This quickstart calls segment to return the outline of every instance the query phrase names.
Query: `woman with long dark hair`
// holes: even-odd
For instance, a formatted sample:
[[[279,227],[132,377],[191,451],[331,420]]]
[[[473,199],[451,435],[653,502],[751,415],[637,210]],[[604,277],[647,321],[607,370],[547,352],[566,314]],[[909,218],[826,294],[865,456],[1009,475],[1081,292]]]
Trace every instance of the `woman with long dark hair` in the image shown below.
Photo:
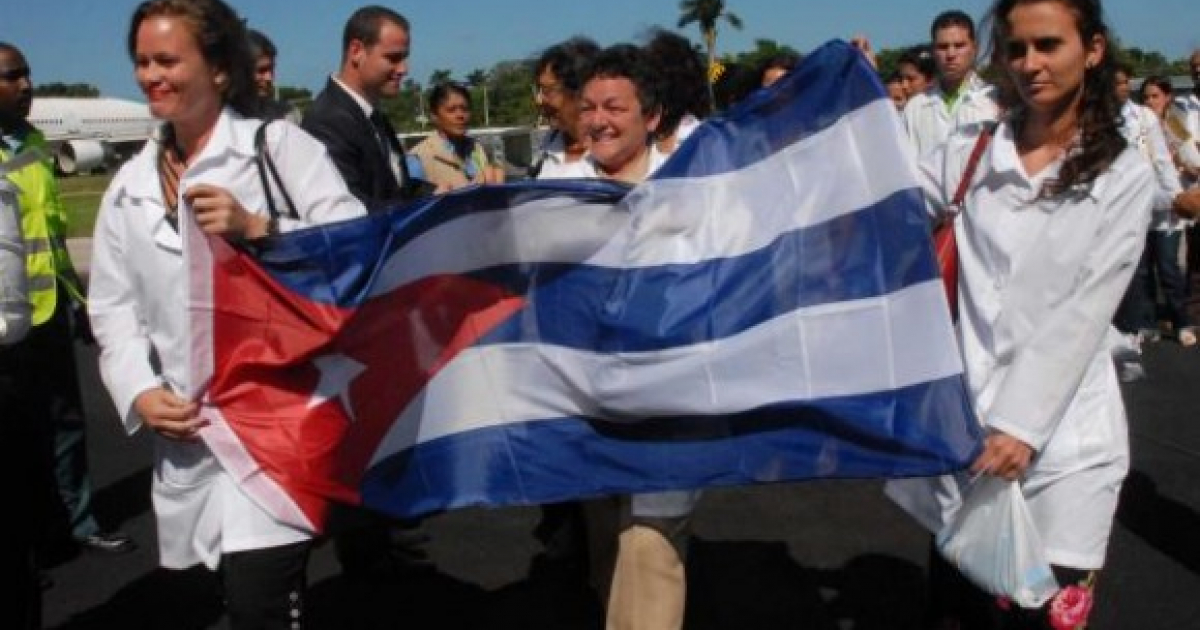
[[[1127,429],[1120,389],[1106,341],[1112,318],[1141,255],[1156,187],[1153,170],[1122,137],[1109,32],[1098,0],[999,0],[990,14],[992,61],[1003,73],[1000,105],[1007,114],[987,140],[955,225],[959,251],[959,332],[966,377],[976,410],[987,431],[984,447],[970,471],[1019,481],[1061,591],[1039,610],[1000,605],[935,556],[932,568],[931,628],[1083,628],[1098,574],[1103,565],[1118,495],[1129,465]],[[944,214],[983,132],[956,135],[921,162],[922,183],[936,212]],[[969,478],[965,476],[941,478],[938,490],[943,524],[959,504]]]
[[[221,466],[208,443],[221,429],[203,423],[188,378],[188,350],[193,334],[187,312],[184,223],[192,220],[201,231],[237,242],[304,225],[363,215],[366,210],[350,193],[321,144],[289,121],[274,121],[264,129],[264,147],[274,159],[282,186],[295,204],[296,217],[269,218],[269,194],[279,198],[279,190],[265,191],[255,164],[258,104],[245,29],[238,15],[220,0],[147,0],[135,9],[128,32],[128,48],[137,81],[161,127],[140,152],[120,169],[103,197],[94,236],[89,302],[92,325],[101,349],[100,372],[128,433],[147,428],[154,434],[155,466],[152,489],[161,565],[180,570],[200,563],[220,571],[231,628],[302,628],[306,564],[313,533],[278,521],[240,487],[240,477]]]

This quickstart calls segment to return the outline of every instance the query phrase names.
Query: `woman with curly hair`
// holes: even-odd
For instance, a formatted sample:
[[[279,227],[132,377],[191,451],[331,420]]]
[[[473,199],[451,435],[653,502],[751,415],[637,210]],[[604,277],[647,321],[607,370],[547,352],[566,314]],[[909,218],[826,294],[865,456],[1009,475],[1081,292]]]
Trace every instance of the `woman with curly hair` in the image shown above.
[[[1151,167],[1121,135],[1110,35],[1098,0],[998,0],[990,11],[992,61],[1003,73],[1000,107],[1008,113],[995,128],[957,135],[921,160],[921,182],[936,213],[946,215],[970,156],[981,143],[984,148],[955,224],[959,253],[959,333],[968,388],[988,436],[970,471],[1019,481],[1061,591],[1041,608],[1030,610],[985,595],[939,557],[933,560],[930,628],[1083,628],[1098,573],[1102,569],[1120,489],[1129,466],[1127,427],[1120,389],[1106,340],[1114,313],[1141,255],[1157,184]],[[939,512],[925,524],[937,529],[957,509],[969,478],[965,475],[938,479]],[[915,488],[902,482],[889,488],[893,496]]]

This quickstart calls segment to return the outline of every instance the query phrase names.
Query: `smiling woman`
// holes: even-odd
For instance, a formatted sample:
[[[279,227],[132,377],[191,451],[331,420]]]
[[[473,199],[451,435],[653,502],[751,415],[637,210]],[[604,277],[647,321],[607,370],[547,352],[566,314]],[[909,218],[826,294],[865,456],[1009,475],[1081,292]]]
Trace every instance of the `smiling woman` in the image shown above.
[[[156,470],[152,487],[162,565],[182,569],[200,563],[221,571],[231,628],[289,628],[296,622],[304,604],[306,562],[313,533],[279,523],[238,488],[238,480],[223,467],[207,444],[222,429],[202,416],[195,389],[187,377],[189,325],[183,252],[185,241],[191,244],[190,255],[203,260],[205,240],[183,238],[199,229],[210,238],[238,243],[285,229],[361,215],[365,212],[335,170],[322,145],[287,120],[266,125],[254,117],[257,103],[246,31],[239,16],[220,0],[148,0],[137,7],[129,26],[128,45],[136,79],[155,117],[164,122],[140,153],[119,170],[102,201],[94,239],[88,309],[101,350],[101,373],[129,433],[146,426],[154,433]],[[284,218],[267,217],[273,191],[263,189],[255,163],[259,130],[277,168],[279,186],[290,192],[294,215]]]

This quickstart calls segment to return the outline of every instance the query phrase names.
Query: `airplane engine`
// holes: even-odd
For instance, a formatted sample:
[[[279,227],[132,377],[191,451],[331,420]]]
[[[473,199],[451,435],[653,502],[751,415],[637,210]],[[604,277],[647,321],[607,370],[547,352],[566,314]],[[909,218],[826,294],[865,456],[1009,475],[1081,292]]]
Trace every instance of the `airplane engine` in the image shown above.
[[[65,175],[71,175],[92,170],[104,164],[107,158],[107,151],[105,145],[100,142],[91,140],[72,140],[62,142],[55,153],[55,160],[59,171]]]

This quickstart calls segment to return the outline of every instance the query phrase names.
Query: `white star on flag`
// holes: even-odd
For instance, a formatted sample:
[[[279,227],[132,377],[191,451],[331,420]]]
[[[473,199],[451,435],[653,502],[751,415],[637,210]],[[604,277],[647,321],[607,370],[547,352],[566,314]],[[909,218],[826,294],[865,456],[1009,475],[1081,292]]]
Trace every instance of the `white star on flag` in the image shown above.
[[[322,375],[307,406],[308,409],[313,409],[334,398],[339,399],[348,416],[352,422],[356,420],[350,398],[349,386],[360,374],[366,370],[366,366],[343,354],[320,356],[312,361]]]

